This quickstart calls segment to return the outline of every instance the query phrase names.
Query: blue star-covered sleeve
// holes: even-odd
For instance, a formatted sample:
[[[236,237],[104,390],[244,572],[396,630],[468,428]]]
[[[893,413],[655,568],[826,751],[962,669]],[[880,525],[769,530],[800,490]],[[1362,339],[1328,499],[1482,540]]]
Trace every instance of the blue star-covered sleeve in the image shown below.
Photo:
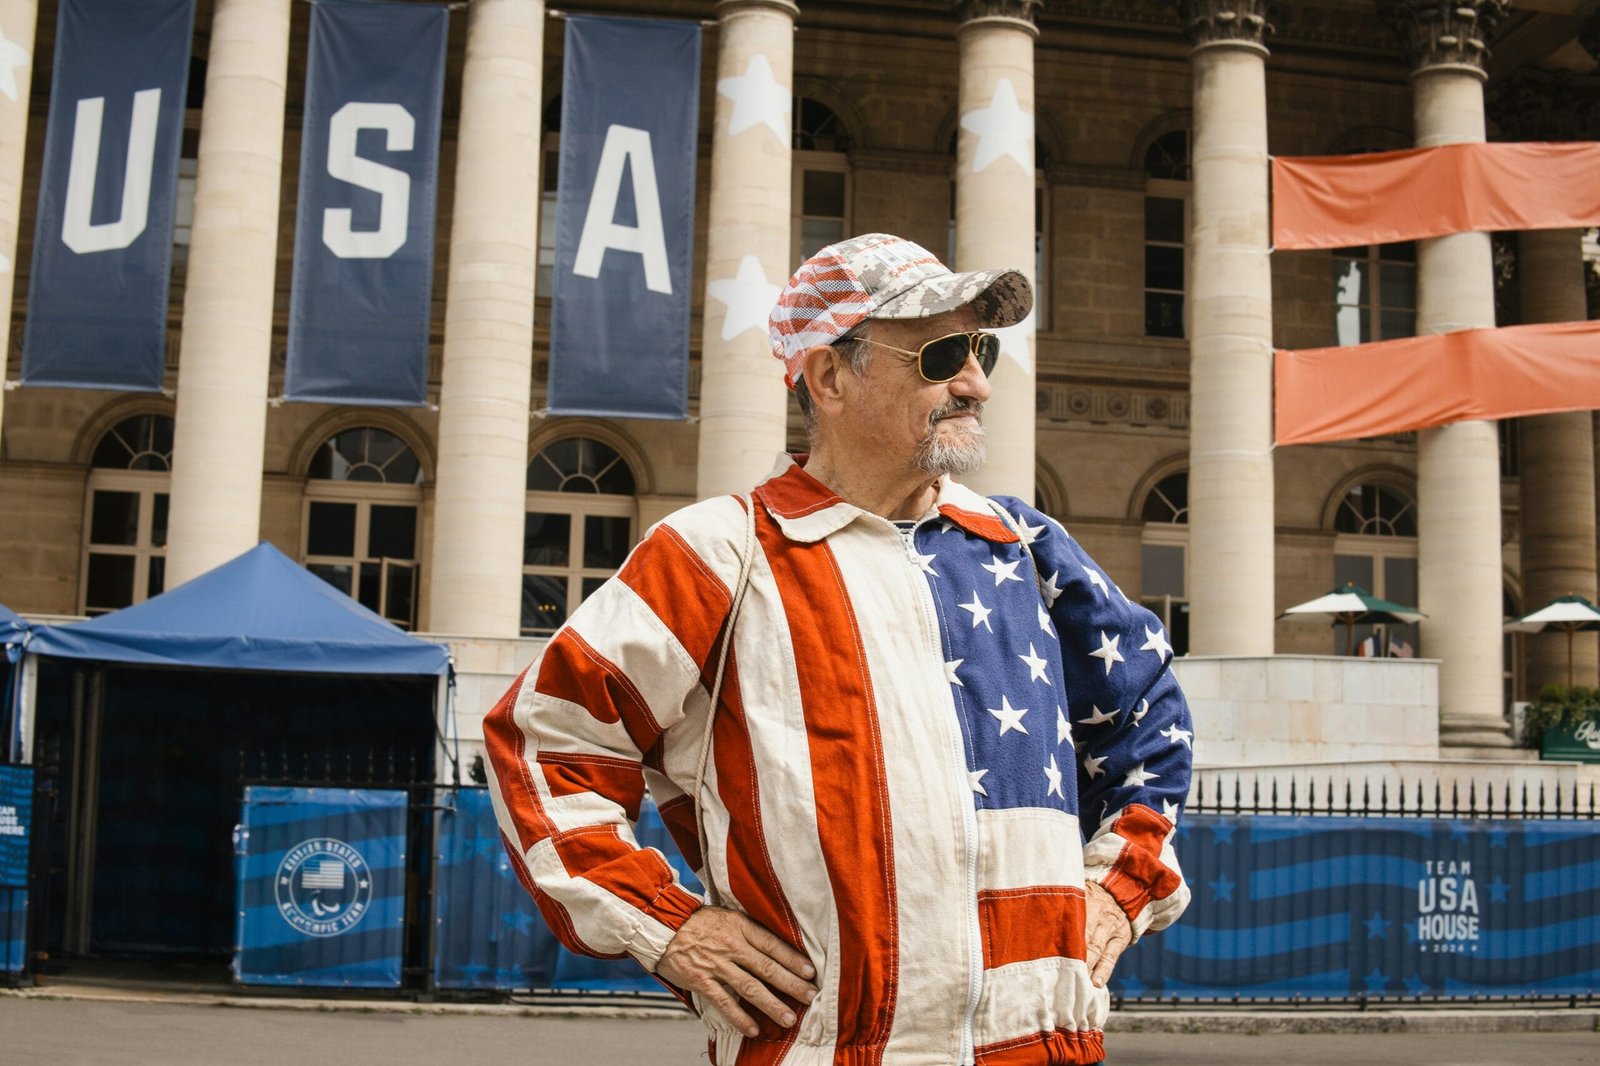
[[[1085,849],[1086,878],[1104,886],[1127,913],[1136,936],[1171,925],[1187,906],[1189,894],[1171,842],[1191,781],[1193,725],[1186,701],[1170,669],[1172,650],[1158,617],[1128,599],[1059,523],[1014,497],[996,497],[993,501],[1009,514],[1039,570],[1042,626],[1046,613],[1061,646],[1070,725],[1078,763],[1079,818],[1088,839]]]

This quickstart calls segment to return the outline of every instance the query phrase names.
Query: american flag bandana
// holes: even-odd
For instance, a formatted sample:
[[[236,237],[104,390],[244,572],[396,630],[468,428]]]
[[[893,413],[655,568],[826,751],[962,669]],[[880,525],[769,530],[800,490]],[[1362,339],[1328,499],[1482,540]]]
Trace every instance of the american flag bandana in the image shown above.
[[[786,365],[786,382],[792,389],[800,374],[806,349],[832,344],[866,319],[923,319],[974,303],[982,326],[998,329],[1021,321],[1032,307],[1032,289],[1026,277],[1018,271],[1002,269],[956,274],[920,245],[897,236],[873,232],[825,247],[802,264],[783,290],[768,322],[773,355]]]

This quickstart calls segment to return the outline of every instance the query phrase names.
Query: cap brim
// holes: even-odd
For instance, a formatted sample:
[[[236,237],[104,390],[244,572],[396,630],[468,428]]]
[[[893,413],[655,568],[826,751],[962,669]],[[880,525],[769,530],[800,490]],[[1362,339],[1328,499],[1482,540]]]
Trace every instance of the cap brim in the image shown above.
[[[895,320],[925,318],[973,305],[977,313],[980,327],[1002,328],[1016,324],[1026,317],[1033,305],[1033,293],[1028,279],[1019,271],[1007,269],[948,274],[926,279],[881,304],[869,318]]]

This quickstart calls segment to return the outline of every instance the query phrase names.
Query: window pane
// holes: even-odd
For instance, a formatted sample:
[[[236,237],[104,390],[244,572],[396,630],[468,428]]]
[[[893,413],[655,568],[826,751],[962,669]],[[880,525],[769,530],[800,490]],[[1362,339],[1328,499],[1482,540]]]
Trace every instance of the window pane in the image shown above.
[[[585,578],[582,582],[582,595],[584,600],[586,600],[603,586],[608,579],[598,578]]]
[[[130,555],[114,555],[90,553],[85,594],[85,606],[90,612],[112,610],[128,606],[133,602],[135,557]]]
[[[90,540],[91,544],[121,545],[132,546],[137,544],[137,538],[140,498],[138,493],[96,490],[93,495]]]
[[[1184,586],[1184,564],[1185,548],[1180,545],[1145,544],[1143,548],[1143,566],[1142,595],[1183,597],[1185,593]]]
[[[374,504],[370,509],[368,554],[370,558],[385,558],[410,560],[415,558],[416,508],[412,506]]]
[[[522,596],[521,627],[524,632],[553,632],[566,618],[566,579],[558,576],[524,574],[522,578]]]
[[[351,591],[352,569],[349,565],[311,563],[306,567],[310,572],[326,581],[331,585],[348,595]]]
[[[1145,288],[1153,289],[1182,291],[1184,287],[1184,249],[1155,246],[1147,246],[1145,250]]]
[[[1416,263],[1416,242],[1402,242],[1404,243],[1389,244],[1380,246],[1380,258],[1386,262],[1393,262]]]
[[[146,594],[146,599],[161,594],[164,590],[164,568],[165,560],[164,556],[152,556],[149,560]]]
[[[801,256],[809,257],[826,246],[840,241],[845,237],[843,219],[806,219],[801,222]]]
[[[625,559],[629,546],[630,519],[619,517],[586,516],[585,521],[584,555],[580,565],[586,568],[618,568]]]
[[[356,504],[349,503],[313,501],[310,505],[308,525],[307,550],[308,555],[354,556],[355,549]]]
[[[1388,557],[1384,559],[1384,580],[1383,598],[1404,606],[1414,606],[1417,601],[1417,577],[1418,563],[1416,559]]]
[[[571,515],[561,514],[527,513],[525,519],[523,563],[529,565],[563,566],[568,564],[571,527]]]
[[[1395,311],[1384,310],[1381,314],[1381,321],[1382,339],[1390,339],[1410,337],[1415,336],[1415,313],[1409,310]]]
[[[1145,200],[1145,240],[1182,244],[1185,240],[1184,223],[1184,200],[1148,196]]]
[[[1146,292],[1145,334],[1149,336],[1181,338],[1184,334],[1183,325],[1183,298],[1180,294]]]
[[[381,607],[380,591],[381,587],[381,563],[365,562],[359,565],[359,585],[357,599],[362,605],[375,612],[379,612]]]
[[[1381,269],[1380,290],[1382,306],[1387,309],[1411,309],[1415,307],[1416,299],[1415,267],[1396,264],[1384,264]]]
[[[827,216],[833,218],[842,218],[845,213],[845,174],[839,171],[808,171],[804,172],[802,180],[802,214],[810,216]]]
[[[416,569],[411,566],[390,564],[386,569],[382,615],[388,620],[409,629],[414,622],[414,598]]]
[[[1335,587],[1342,587],[1347,583],[1353,583],[1373,592],[1374,560],[1370,556],[1336,555],[1334,561],[1334,569]]]
[[[169,496],[165,493],[156,493],[153,500],[151,540],[151,547],[165,547],[167,540],[167,528],[169,505]]]
[[[1370,316],[1367,308],[1354,306],[1339,306],[1335,313],[1335,332],[1337,345],[1342,346],[1356,345],[1370,340]]]
[[[1352,307],[1371,303],[1370,298],[1367,264],[1363,261],[1336,258],[1333,263],[1335,298],[1336,305],[1343,307]]]

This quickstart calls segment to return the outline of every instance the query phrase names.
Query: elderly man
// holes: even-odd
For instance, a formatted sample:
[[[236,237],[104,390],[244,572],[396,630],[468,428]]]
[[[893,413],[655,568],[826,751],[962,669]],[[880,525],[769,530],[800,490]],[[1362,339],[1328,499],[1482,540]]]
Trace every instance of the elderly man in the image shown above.
[[[1033,302],[1027,279],[1015,270],[954,274],[911,241],[874,233],[822,249],[790,279],[771,318],[771,340],[807,421],[811,454],[787,458],[751,495],[698,502],[654,526],[614,579],[583,604],[485,721],[498,812],[509,852],[554,932],[574,951],[633,957],[700,1010],[716,1063],[1058,1064],[1099,1062],[1111,967],[1133,938],[1173,922],[1189,898],[1170,842],[1189,781],[1191,725],[1159,621],[1129,601],[1057,523],[1016,498],[984,498],[953,480],[984,462],[982,412],[1001,344],[990,330],[1020,322]],[[684,890],[659,852],[638,849],[630,828],[647,787],[709,895],[705,901]]]

